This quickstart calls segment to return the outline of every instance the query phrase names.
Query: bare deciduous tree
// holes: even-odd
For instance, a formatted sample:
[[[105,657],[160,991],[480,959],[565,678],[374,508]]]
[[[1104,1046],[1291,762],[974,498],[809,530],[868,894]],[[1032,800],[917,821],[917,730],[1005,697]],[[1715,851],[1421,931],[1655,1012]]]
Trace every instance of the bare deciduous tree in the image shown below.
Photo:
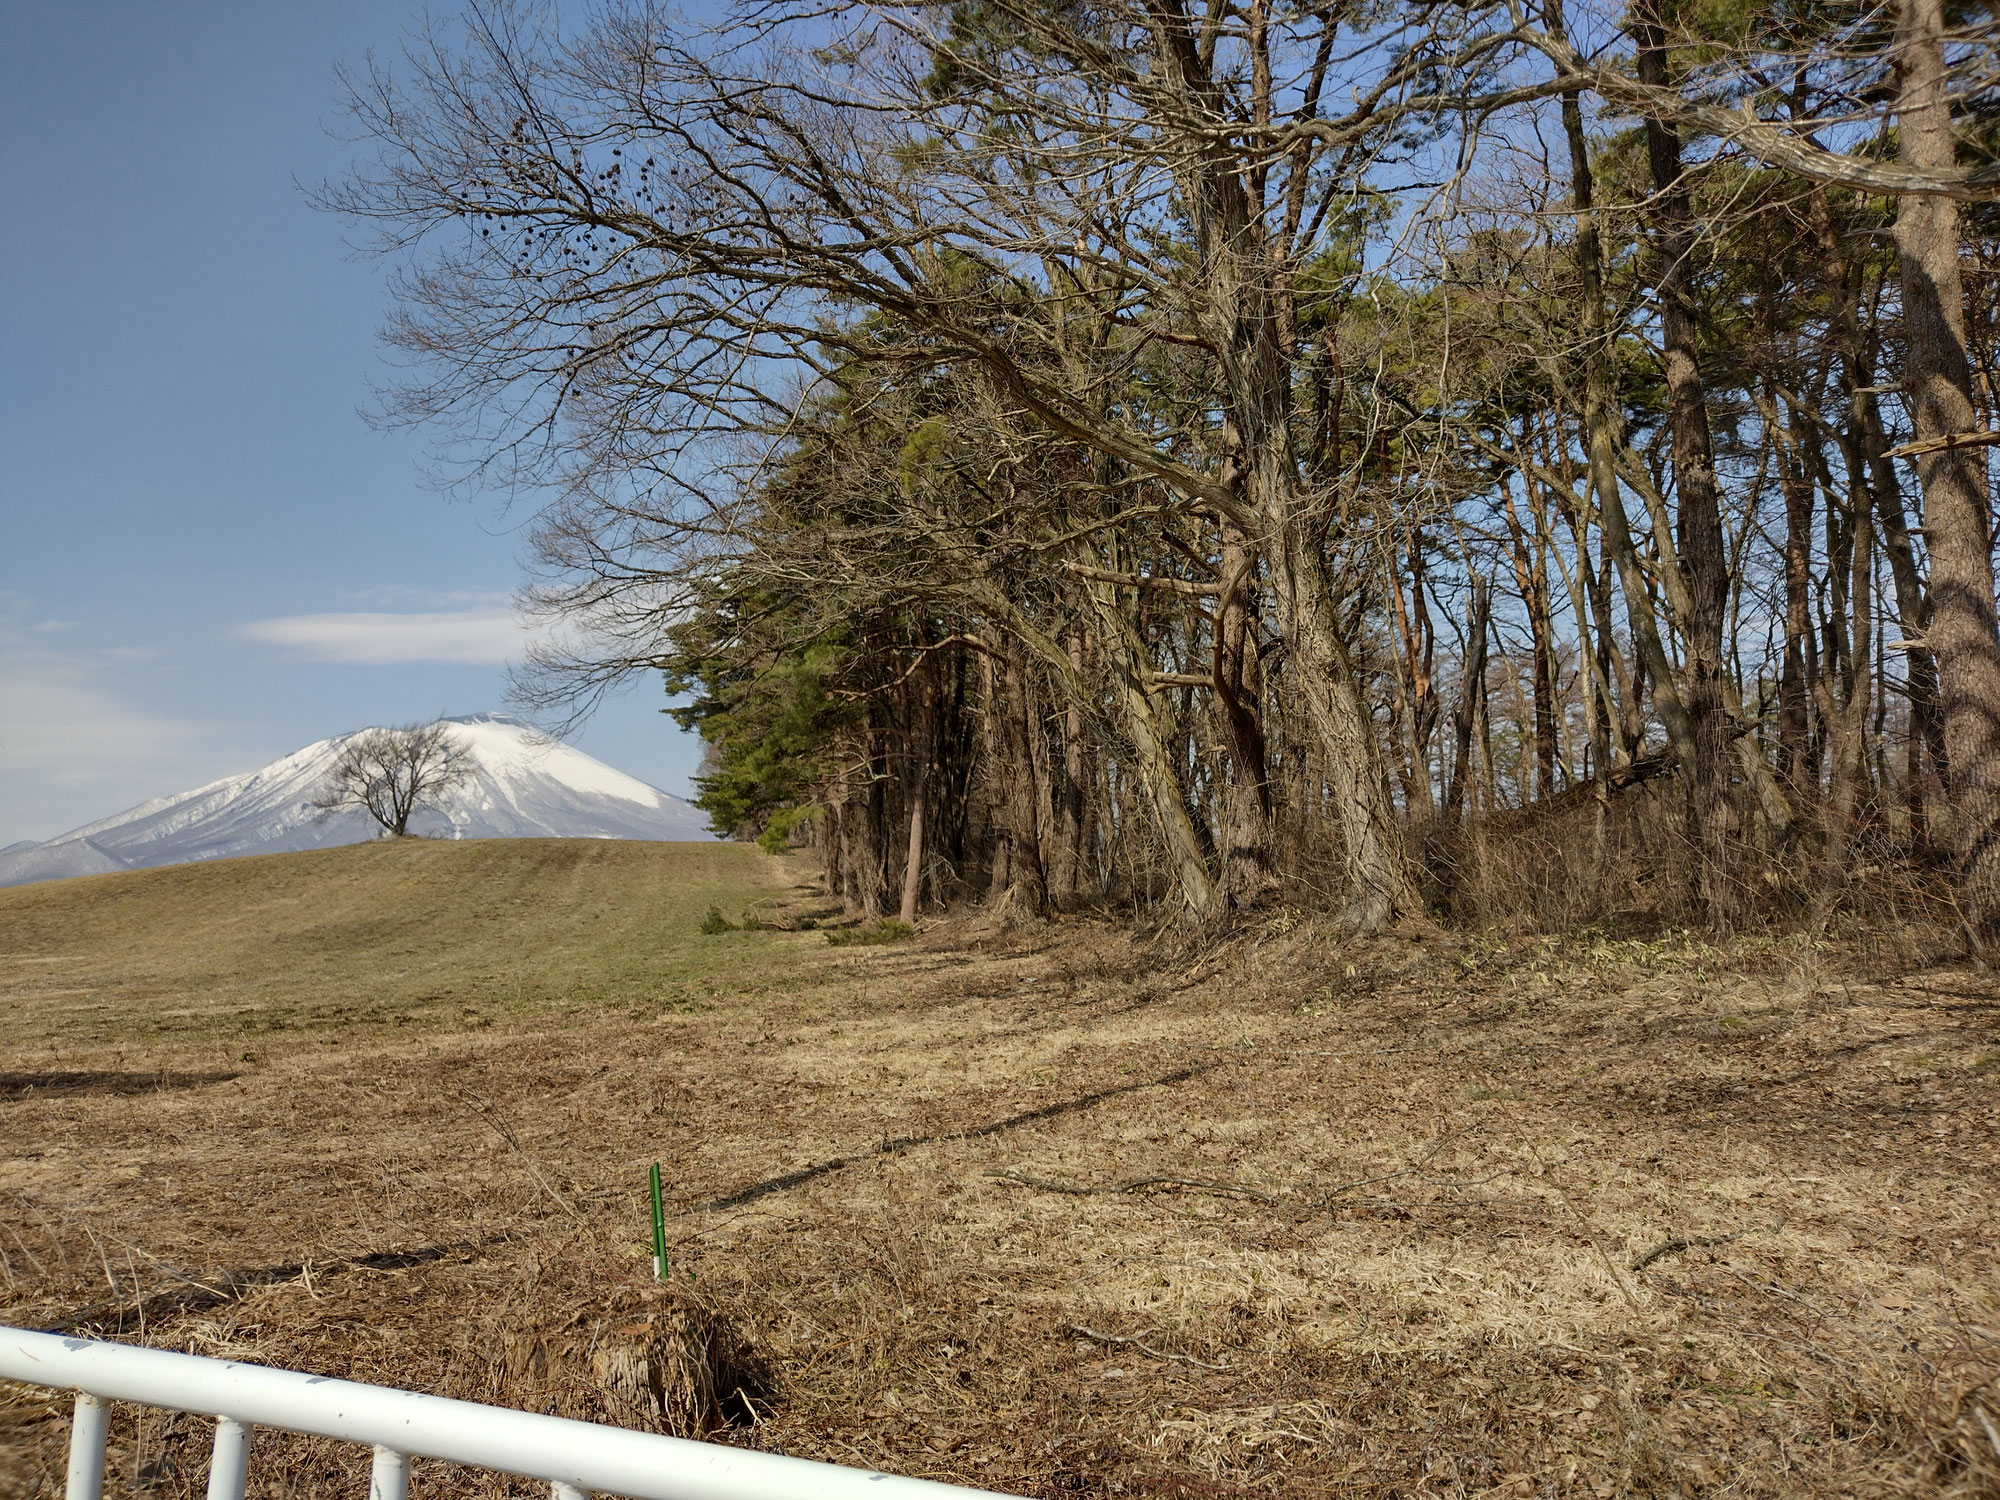
[[[1116,0],[1083,9],[1012,0],[744,0],[697,33],[655,0],[612,0],[575,28],[548,6],[472,4],[387,67],[348,75],[348,107],[372,155],[320,201],[375,225],[402,267],[390,340],[411,366],[383,415],[434,428],[468,481],[541,492],[528,603],[564,626],[521,688],[538,709],[573,711],[623,676],[662,668],[719,754],[702,795],[729,828],[821,844],[831,890],[863,914],[977,893],[1020,910],[1129,897],[1218,922],[1292,890],[1315,892],[1357,933],[1428,912],[1569,922],[1633,907],[1723,931],[1789,914],[1823,923],[1866,869],[1950,894],[1932,829],[1958,841],[1958,898],[1982,947],[2000,930],[2000,650],[1986,550],[2000,322],[2000,174],[1984,126],[2000,98],[2000,24],[1920,0],[1852,12],[1756,6],[1729,19],[1671,0],[1280,7],[1263,0]],[[1881,628],[1889,579],[1902,639]]]
[[[391,837],[408,837],[410,819],[419,811],[437,809],[446,793],[470,780],[474,768],[465,744],[443,721],[431,724],[365,729],[348,737],[312,803],[322,820],[350,807],[366,811]]]

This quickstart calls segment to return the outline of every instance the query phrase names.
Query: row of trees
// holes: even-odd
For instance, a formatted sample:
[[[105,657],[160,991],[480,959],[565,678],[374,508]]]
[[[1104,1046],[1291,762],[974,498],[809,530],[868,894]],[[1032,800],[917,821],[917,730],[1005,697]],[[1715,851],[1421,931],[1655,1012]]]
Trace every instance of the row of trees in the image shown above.
[[[550,12],[478,9],[347,84],[355,121],[379,150],[328,203],[377,223],[404,266],[394,341],[414,362],[389,411],[448,433],[471,479],[537,489],[534,603],[572,626],[573,650],[542,657],[528,691],[573,706],[630,672],[663,669],[712,749],[703,802],[731,830],[817,842],[841,893],[867,912],[981,891],[1025,908],[1131,896],[1216,920],[1282,890],[1324,897],[1359,932],[1435,908],[1571,920],[1635,901],[1727,931],[1756,908],[1827,913],[1868,866],[1944,870],[1976,944],[2000,938],[2000,691],[1987,474],[1999,310],[1992,15],[1928,0],[1822,5],[1636,0],[1622,13],[1508,2],[767,0],[700,34],[648,4],[615,4],[566,35]]]

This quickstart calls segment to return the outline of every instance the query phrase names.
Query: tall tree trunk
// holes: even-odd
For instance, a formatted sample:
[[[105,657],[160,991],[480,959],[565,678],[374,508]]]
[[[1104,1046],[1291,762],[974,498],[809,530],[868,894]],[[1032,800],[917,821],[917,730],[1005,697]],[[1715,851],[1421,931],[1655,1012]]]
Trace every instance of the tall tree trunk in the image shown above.
[[[849,868],[845,805],[840,784],[837,779],[830,791],[823,835],[823,876],[828,897],[841,901],[843,912],[852,914],[852,890]]]
[[[851,774],[845,762],[849,746],[837,739],[833,751],[841,766],[834,776],[829,803],[834,832],[831,844],[832,865],[829,872],[830,893],[839,896],[845,914],[852,915],[861,910],[861,887],[855,825],[858,821],[853,805]]]
[[[1925,640],[1929,625],[1929,602],[1909,530],[1901,484],[1889,448],[1876,395],[1874,345],[1861,324],[1859,305],[1866,284],[1835,228],[1824,186],[1815,186],[1812,203],[1813,224],[1830,279],[1838,289],[1834,327],[1849,407],[1850,464],[1860,463],[1881,527],[1907,659],[1907,688],[1911,718],[1911,774],[1908,787],[1913,851],[1921,851],[1925,840],[1922,787],[1916,771],[1922,757],[1928,755],[1934,774],[1945,775],[1946,755],[1935,658]]]
[[[1585,442],[1591,490],[1595,498],[1606,565],[1615,566],[1625,598],[1629,630],[1641,669],[1653,678],[1653,702],[1676,754],[1685,762],[1695,754],[1692,724],[1677,691],[1642,567],[1637,558],[1615,461],[1621,439],[1610,371],[1611,335],[1606,314],[1601,241],[1594,209],[1594,181],[1578,93],[1568,91],[1561,96],[1561,114],[1570,155],[1573,203],[1578,216],[1574,257],[1579,279],[1585,389]],[[1637,680],[1626,697],[1623,733],[1628,758],[1636,751],[1639,696]],[[1563,35],[1560,0],[1551,0],[1544,12],[1551,31]],[[1610,640],[1610,620],[1599,621],[1600,641]]]
[[[1973,430],[1975,419],[1965,335],[1958,206],[1943,195],[1904,196],[1895,221],[1906,348],[1904,394],[1917,444],[1936,444],[1916,456],[1931,573],[1928,641],[1937,663],[1947,765],[1947,784],[1963,919],[1976,952],[1985,959],[2000,940],[2000,629],[1997,625],[1984,448],[1948,445]],[[1942,0],[1900,0],[1897,36],[1898,125],[1902,161],[1915,168],[1950,168],[1955,159],[1947,86]]]
[[[1134,768],[1168,853],[1170,865],[1184,901],[1196,919],[1207,920],[1219,912],[1220,893],[1188,811],[1183,786],[1168,743],[1169,726],[1163,723],[1149,691],[1143,647],[1117,600],[1114,585],[1094,581],[1085,586],[1097,615],[1113,701],[1121,713],[1121,725],[1134,750]],[[995,585],[981,583],[968,585],[967,592],[1054,673],[1073,703],[1091,703],[1091,690],[1061,644],[1041,630]],[[1107,816],[1118,837],[1129,842],[1135,835],[1132,818],[1121,815],[1114,796],[1106,795]]]
[[[1814,759],[1811,714],[1815,687],[1807,660],[1812,626],[1810,565],[1815,491],[1802,459],[1776,430],[1778,404],[1773,396],[1766,401],[1767,415],[1779,444],[1779,479],[1785,507],[1786,527],[1783,559],[1785,611],[1784,642],[1779,692],[1778,749],[1780,771],[1795,799],[1804,794],[1816,797],[1819,789],[1818,769]]]
[[[1845,619],[1840,699],[1828,716],[1830,778],[1828,832],[1818,906],[1823,915],[1849,884],[1849,856],[1857,829],[1861,790],[1867,774],[1865,736],[1867,710],[1871,699],[1873,528],[1866,492],[1857,475],[1845,518],[1845,533],[1832,565],[1845,564],[1847,576],[1841,591],[1845,597],[1838,612]]]
[[[914,924],[919,908],[926,833],[926,806],[937,737],[935,730],[936,698],[931,662],[928,657],[917,667],[917,708],[913,716],[912,752],[916,761],[909,792],[908,836],[899,911],[901,921]]]
[[[926,802],[930,772],[928,765],[919,765],[910,793],[906,857],[898,915],[904,923],[915,923],[921,894],[921,879],[925,845]]]
[[[1679,560],[1682,552],[1665,496],[1645,472],[1643,461],[1627,444],[1619,450],[1620,472],[1627,484],[1638,490],[1649,511],[1656,548],[1668,565],[1660,569],[1659,584],[1674,619],[1684,620],[1695,612],[1686,572]],[[1754,736],[1732,733],[1736,761],[1758,804],[1758,808],[1772,832],[1783,835],[1791,828],[1795,817],[1786,796]],[[1723,713],[1728,723],[1739,726],[1744,720],[1743,707],[1735,675],[1726,669],[1719,678]]]
[[[1057,836],[1056,783],[1043,701],[1042,685],[1030,662],[1017,651],[1016,656],[1024,698],[1024,731],[1029,754],[1034,834],[1037,848],[1037,864],[1042,876],[1042,901],[1045,909],[1052,889],[1048,873],[1058,857]]]
[[[1051,898],[1074,897],[1082,887],[1088,831],[1089,779],[1085,723],[1081,704],[1072,695],[1066,695],[1063,724],[1063,767],[1056,856],[1050,868]],[[1074,673],[1081,678],[1085,667],[1083,632],[1073,630],[1067,640],[1067,653]]]
[[[1545,570],[1531,547],[1518,513],[1510,484],[1502,488],[1503,508],[1509,530],[1516,583],[1530,627],[1533,683],[1532,719],[1535,777],[1532,798],[1538,800],[1555,796],[1556,737],[1549,611]],[[1522,484],[1533,504],[1532,480],[1524,466],[1521,472]]]
[[[1585,770],[1593,798],[1592,843],[1594,867],[1601,872],[1607,856],[1610,819],[1610,776],[1613,766],[1611,722],[1616,711],[1608,669],[1609,642],[1603,630],[1592,629],[1601,619],[1593,585],[1586,525],[1571,489],[1551,495],[1561,509],[1572,540],[1574,568],[1564,564],[1559,546],[1550,547],[1562,577],[1576,623],[1582,708],[1587,741]]]
[[[1611,609],[1611,558],[1602,554],[1593,566],[1588,534],[1595,510],[1587,504],[1566,516],[1573,543],[1576,582],[1589,609],[1590,627],[1579,636],[1590,655],[1591,679],[1598,702],[1597,731],[1594,741],[1598,776],[1630,759],[1624,703],[1632,696],[1630,675],[1623,651],[1616,646]],[[1578,621],[1584,618],[1579,604]]]
[[[1115,696],[1124,710],[1124,726],[1133,748],[1137,776],[1164,839],[1176,881],[1192,916],[1201,921],[1217,919],[1226,905],[1188,808],[1184,785],[1169,744],[1169,727],[1161,718],[1149,682],[1143,647],[1108,584],[1092,584],[1091,590],[1107,632],[1107,655]]]
[[[1303,718],[1315,740],[1343,842],[1349,897],[1338,921],[1353,933],[1375,933],[1399,915],[1421,915],[1423,906],[1387,789],[1386,768],[1338,615],[1324,550],[1323,521],[1303,499],[1290,432],[1289,366],[1275,347],[1276,318],[1268,292],[1260,296],[1238,276],[1235,256],[1222,256],[1217,262],[1232,268],[1214,278],[1213,285],[1237,284],[1216,317],[1229,316],[1224,368],[1245,462],[1244,487],[1265,527],[1264,557],[1287,650],[1286,677],[1297,691]]]
[[[1316,538],[1296,515],[1279,550],[1285,559],[1271,570],[1288,636],[1287,678],[1298,687],[1306,720],[1319,747],[1344,845],[1350,896],[1339,921],[1351,933],[1375,933],[1399,915],[1418,915],[1424,910],[1387,792],[1380,749],[1359,688],[1356,671],[1336,619],[1331,585]]]
[[[1222,376],[1223,403],[1240,446],[1227,456],[1228,486],[1244,498],[1243,519],[1257,526],[1278,626],[1287,645],[1286,682],[1294,687],[1328,780],[1343,844],[1349,898],[1339,920],[1350,932],[1375,932],[1399,914],[1421,914],[1422,903],[1387,789],[1383,759],[1339,619],[1325,555],[1323,513],[1307,496],[1291,430],[1295,342],[1286,245],[1275,239],[1266,218],[1264,169],[1244,172],[1238,152],[1196,132],[1188,136],[1177,168],[1200,257],[1206,293],[1206,336]],[[1157,74],[1190,119],[1225,124],[1231,112],[1210,71],[1213,56],[1184,12],[1163,5],[1154,9]],[[1261,43],[1265,2],[1253,0],[1252,117],[1270,119],[1272,76]]]
[[[1464,804],[1470,781],[1471,753],[1487,667],[1490,607],[1490,586],[1476,573],[1470,576],[1467,629],[1468,639],[1460,697],[1453,714],[1455,753],[1444,801],[1444,815],[1448,821],[1456,823],[1464,817]]]
[[[1007,852],[1006,880],[996,893],[1010,909],[1034,916],[1046,914],[1047,884],[1041,853],[1030,718],[1031,700],[1017,644],[1009,638],[1005,644],[998,680],[999,747],[1005,767],[1002,782],[1002,822]]]
[[[1661,315],[1663,357],[1682,558],[1690,604],[1686,620],[1685,702],[1690,723],[1693,757],[1685,765],[1691,830],[1698,857],[1697,892],[1710,929],[1725,933],[1734,926],[1738,903],[1726,764],[1733,738],[1724,702],[1722,641],[1729,594],[1729,574],[1704,390],[1697,361],[1697,328],[1689,278],[1695,235],[1677,128],[1651,115],[1645,121],[1648,160],[1655,192],[1652,213]],[[1666,38],[1657,0],[1638,0],[1632,13],[1640,80],[1655,88],[1668,87]]]
[[[1261,708],[1261,679],[1253,609],[1252,556],[1240,532],[1225,527],[1219,558],[1223,592],[1216,610],[1212,669],[1219,717],[1226,732],[1229,765],[1222,817],[1222,889],[1231,908],[1249,907],[1266,895],[1276,882],[1272,867],[1272,810]]]
[[[888,866],[889,840],[884,777],[878,773],[872,730],[870,726],[863,744],[865,780],[860,822],[857,875],[860,883],[860,902],[863,916],[871,921],[882,917]]]
[[[1402,646],[1402,670],[1398,682],[1408,737],[1407,773],[1403,776],[1407,810],[1418,829],[1429,827],[1436,815],[1429,747],[1439,714],[1434,681],[1435,632],[1429,616],[1426,595],[1425,554],[1418,528],[1412,524],[1408,540],[1409,600],[1404,600],[1402,580],[1395,577],[1393,557],[1389,562],[1388,591],[1394,602],[1393,621]]]
[[[978,719],[979,729],[984,841],[987,857],[986,899],[991,902],[1002,898],[1011,880],[1011,826],[1007,815],[1008,779],[1014,771],[1005,752],[1001,677],[993,647],[980,652],[981,709]]]

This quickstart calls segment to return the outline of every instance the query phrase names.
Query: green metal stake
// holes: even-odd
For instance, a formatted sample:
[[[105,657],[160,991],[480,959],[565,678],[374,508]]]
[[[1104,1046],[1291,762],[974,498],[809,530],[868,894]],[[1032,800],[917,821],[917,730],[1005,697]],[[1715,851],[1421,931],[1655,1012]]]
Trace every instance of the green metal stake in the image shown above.
[[[664,1216],[660,1166],[656,1161],[650,1169],[650,1205],[654,1256],[653,1261],[656,1281],[665,1278],[667,1263]]]

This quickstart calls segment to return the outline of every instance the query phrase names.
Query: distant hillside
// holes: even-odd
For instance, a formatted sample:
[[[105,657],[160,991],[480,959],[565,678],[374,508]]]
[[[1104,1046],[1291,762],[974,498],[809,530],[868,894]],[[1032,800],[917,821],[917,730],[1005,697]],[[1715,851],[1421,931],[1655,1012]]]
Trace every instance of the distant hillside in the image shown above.
[[[254,858],[222,860],[0,890],[0,1056],[107,1035],[207,1037],[355,1023],[449,1021],[582,1003],[652,1012],[701,1004],[714,984],[757,985],[773,982],[798,958],[827,951],[816,935],[750,932],[705,936],[700,923],[712,905],[736,922],[745,910],[786,897],[795,878],[787,861],[746,844],[572,839],[497,839],[469,842],[405,839]]]
[[[259,854],[289,852],[362,842],[380,834],[372,820],[357,810],[320,820],[311,801],[350,735],[317,742],[257,770],[147,803],[40,843],[17,844],[0,851],[0,886]],[[502,715],[479,715],[446,720],[470,750],[476,774],[448,796],[441,811],[413,819],[412,832],[453,839],[544,837],[682,841],[711,839],[704,813],[683,801]]]

